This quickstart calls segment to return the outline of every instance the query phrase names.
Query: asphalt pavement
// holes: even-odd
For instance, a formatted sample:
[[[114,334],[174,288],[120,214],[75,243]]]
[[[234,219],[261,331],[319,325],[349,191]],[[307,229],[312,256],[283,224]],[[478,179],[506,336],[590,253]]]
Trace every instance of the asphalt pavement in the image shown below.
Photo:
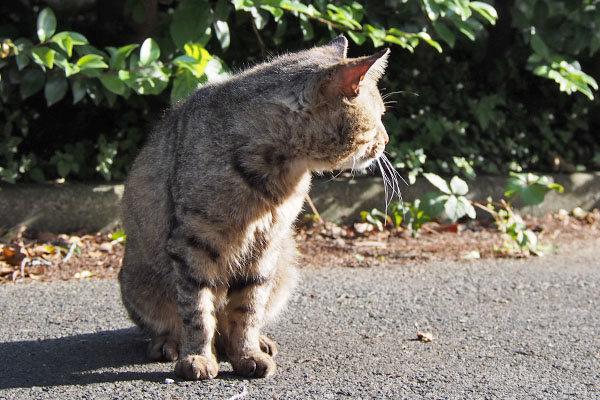
[[[287,311],[267,332],[279,345],[278,372],[272,379],[247,381],[232,374],[230,365],[221,362],[219,376],[212,381],[190,382],[175,380],[172,363],[149,363],[144,356],[144,341],[128,320],[120,303],[117,281],[110,280],[0,285],[0,399],[236,399],[444,399],[600,399],[600,242],[595,241],[557,255],[521,260],[481,260],[413,265],[409,260],[386,268],[353,269],[349,268],[301,269],[302,282]],[[418,331],[431,332],[435,340],[430,343],[416,340]]]

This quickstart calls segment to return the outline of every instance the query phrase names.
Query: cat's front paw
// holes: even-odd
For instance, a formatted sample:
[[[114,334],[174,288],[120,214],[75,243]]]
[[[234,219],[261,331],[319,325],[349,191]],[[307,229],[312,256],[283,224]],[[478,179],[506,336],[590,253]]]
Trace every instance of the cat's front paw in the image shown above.
[[[232,360],[232,365],[235,373],[241,376],[259,378],[266,378],[274,374],[276,370],[276,365],[271,356],[260,351],[247,354],[236,360]]]
[[[198,380],[211,379],[216,377],[218,373],[218,365],[215,359],[206,357],[199,355],[189,355],[175,363],[175,374],[180,378],[188,380]]]

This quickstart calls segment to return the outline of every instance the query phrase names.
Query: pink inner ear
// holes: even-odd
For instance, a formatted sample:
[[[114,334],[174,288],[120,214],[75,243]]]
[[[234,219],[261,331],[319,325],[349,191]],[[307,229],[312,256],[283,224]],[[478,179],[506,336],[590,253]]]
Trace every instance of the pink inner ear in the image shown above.
[[[338,73],[337,79],[341,86],[342,91],[346,97],[356,97],[359,93],[360,89],[359,85],[364,79],[369,69],[377,59],[373,57],[367,57],[369,58],[353,60],[342,66],[341,67]]]

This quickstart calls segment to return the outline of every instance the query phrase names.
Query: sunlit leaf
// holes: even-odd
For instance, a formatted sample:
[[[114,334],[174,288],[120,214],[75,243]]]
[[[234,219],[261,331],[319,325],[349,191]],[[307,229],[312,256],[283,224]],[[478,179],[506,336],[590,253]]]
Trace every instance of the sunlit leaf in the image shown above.
[[[101,69],[108,68],[108,65],[104,62],[103,57],[95,54],[87,54],[82,57],[78,60],[76,64],[82,71],[92,69]]]
[[[45,46],[41,46],[33,49],[32,54],[33,59],[37,64],[47,68],[52,69],[54,64],[54,60],[56,53],[56,51],[50,48]]]
[[[423,173],[423,175],[431,184],[437,188],[443,193],[448,194],[452,194],[452,191],[445,180],[439,176],[435,174],[431,173]]]
[[[451,179],[450,183],[450,187],[453,194],[458,195],[464,195],[468,193],[468,186],[466,182],[457,176],[455,176]]]
[[[153,62],[158,60],[160,56],[160,49],[157,43],[152,39],[148,37],[143,43],[140,49],[140,58],[139,56],[141,66],[145,66]]]

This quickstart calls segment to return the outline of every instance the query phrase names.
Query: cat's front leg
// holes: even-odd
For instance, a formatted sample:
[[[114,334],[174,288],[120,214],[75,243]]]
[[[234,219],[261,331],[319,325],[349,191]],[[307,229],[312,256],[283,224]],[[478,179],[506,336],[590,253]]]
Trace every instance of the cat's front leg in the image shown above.
[[[194,380],[205,379],[212,379],[218,375],[218,365],[214,349],[214,339],[216,324],[214,305],[215,293],[215,288],[197,278],[184,276],[179,279],[183,282],[178,282],[178,312],[182,322],[180,358],[175,367],[175,372],[178,377]]]
[[[265,310],[271,290],[272,283],[270,279],[265,277],[247,278],[241,285],[230,288],[228,295],[229,299],[226,312],[228,322],[227,355],[236,373],[243,376],[261,378],[273,375],[276,370],[276,365],[272,357],[261,349],[261,340],[260,330],[264,323]]]
[[[175,367],[175,372],[178,377],[194,380],[205,379],[212,379],[218,375],[218,365],[215,353],[214,344],[216,324],[215,309],[215,300],[216,288],[200,269],[192,267],[207,261],[189,251],[185,251],[183,246],[178,246],[179,242],[176,237],[172,237],[167,246],[167,251],[173,260],[177,278],[177,309],[181,323],[181,342],[179,359]]]

